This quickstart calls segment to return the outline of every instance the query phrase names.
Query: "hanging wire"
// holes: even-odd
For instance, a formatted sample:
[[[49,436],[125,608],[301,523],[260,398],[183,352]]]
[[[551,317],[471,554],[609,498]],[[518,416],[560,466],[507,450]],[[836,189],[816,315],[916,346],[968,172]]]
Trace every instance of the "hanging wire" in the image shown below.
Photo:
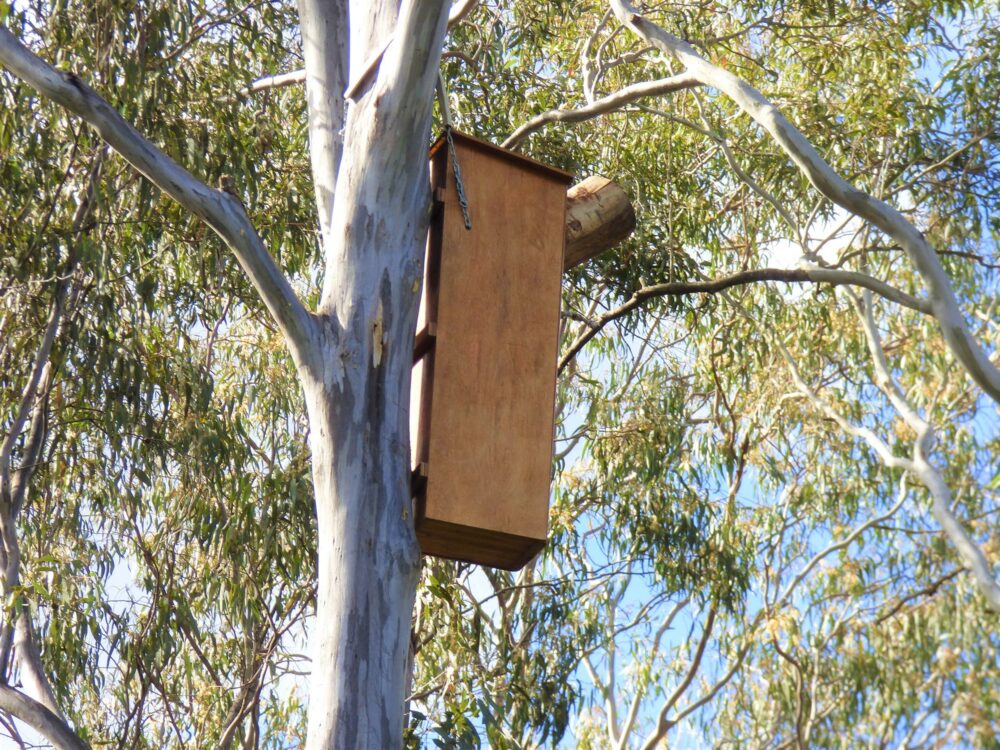
[[[437,91],[444,121],[444,127],[446,140],[455,180],[456,191],[460,208],[462,212],[466,230],[472,230],[472,225],[466,193],[452,133],[453,129],[452,119],[444,79],[439,70]]]

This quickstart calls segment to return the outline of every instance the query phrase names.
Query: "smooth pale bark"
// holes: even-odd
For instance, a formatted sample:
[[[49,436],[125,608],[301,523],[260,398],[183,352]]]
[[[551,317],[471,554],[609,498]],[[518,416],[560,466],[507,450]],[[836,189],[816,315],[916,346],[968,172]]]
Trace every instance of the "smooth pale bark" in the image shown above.
[[[403,2],[398,20],[387,16],[396,9],[391,1],[369,8],[377,24],[351,18],[352,75],[387,28],[395,31],[375,74],[348,104],[343,153],[325,249],[327,268],[318,316],[321,352],[316,367],[300,368],[310,422],[310,440],[319,535],[316,621],[311,634],[312,668],[307,749],[400,747],[411,615],[421,561],[412,522],[408,464],[409,420],[407,410],[413,342],[430,203],[427,164],[433,90],[447,18],[446,2]],[[309,79],[310,97],[319,84]]]
[[[885,353],[874,316],[871,294],[867,292],[860,297],[855,297],[855,302],[866,336],[876,375],[875,382],[888,398],[898,413],[917,435],[909,471],[918,477],[931,494],[932,502],[930,510],[957,551],[965,566],[972,574],[980,591],[995,612],[1000,612],[1000,586],[994,577],[993,566],[952,511],[953,499],[951,491],[939,470],[932,465],[929,458],[936,438],[933,426],[910,402],[905,393],[895,379]]]
[[[281,85],[288,85],[293,82],[308,81],[306,88],[310,158],[321,233],[324,242],[328,242],[336,179],[344,147],[345,102],[343,94],[348,74],[348,0],[300,0],[298,4],[305,65],[304,72],[283,75]]]
[[[17,717],[35,730],[44,737],[58,750],[90,750],[90,746],[86,743],[58,716],[43,705],[17,690],[0,684],[0,710]]]
[[[356,65],[351,81],[343,93],[343,99],[354,99],[359,91],[369,82],[369,77],[376,72],[384,54],[394,37],[394,32],[381,43],[358,70]],[[307,14],[315,14],[310,21],[306,22],[310,27],[327,24],[327,18],[331,21],[340,19],[340,11],[333,6],[343,4],[344,0],[299,0],[300,16]],[[241,95],[246,96],[256,92],[304,83],[307,78],[307,70],[302,69],[272,76],[267,76],[257,79],[241,91]],[[478,4],[478,0],[458,0],[449,12],[448,27],[450,29],[465,19]],[[342,53],[346,54],[347,47],[345,35]],[[338,88],[328,93],[335,95],[342,89]],[[339,35],[341,27],[337,27],[333,32]],[[327,79],[332,81],[336,76],[327,75]],[[341,50],[337,50],[334,54],[339,57]],[[323,54],[319,53],[307,53],[307,57],[311,54]],[[346,29],[346,20],[342,28]]]

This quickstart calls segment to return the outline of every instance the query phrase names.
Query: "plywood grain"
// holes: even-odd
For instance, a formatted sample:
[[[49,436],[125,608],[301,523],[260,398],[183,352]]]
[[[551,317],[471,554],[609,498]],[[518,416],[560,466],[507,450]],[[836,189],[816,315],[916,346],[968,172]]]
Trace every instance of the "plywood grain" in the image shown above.
[[[430,235],[425,298],[418,339],[434,332],[415,373],[414,465],[423,464],[426,475],[417,504],[417,530],[424,552],[501,567],[519,567],[541,548],[546,537],[552,448],[555,375],[568,175],[462,136],[455,140],[474,228],[465,229],[445,148],[434,152],[432,175],[436,185],[443,183],[443,208]]]

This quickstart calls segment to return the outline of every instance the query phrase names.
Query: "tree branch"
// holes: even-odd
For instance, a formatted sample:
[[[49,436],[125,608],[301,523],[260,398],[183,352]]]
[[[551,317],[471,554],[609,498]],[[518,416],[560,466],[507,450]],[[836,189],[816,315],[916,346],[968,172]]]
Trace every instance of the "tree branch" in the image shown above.
[[[768,133],[820,193],[841,207],[866,220],[895,240],[905,251],[929,289],[929,300],[948,347],[967,372],[996,402],[1000,403],[1000,372],[969,331],[946,274],[934,250],[921,233],[897,210],[849,184],[828,165],[803,135],[756,89],[736,76],[704,59],[693,46],[645,18],[626,0],[609,0],[620,22],[636,33],[642,40],[675,57],[698,82],[721,91]]]
[[[31,52],[8,29],[0,28],[0,63],[43,95],[77,115],[97,130],[101,137],[129,163],[167,194],[210,226],[231,248],[283,333],[289,350],[300,368],[311,360],[316,329],[312,317],[297,298],[288,281],[268,253],[238,198],[225,192],[208,187],[147,140],[122,118],[116,110],[74,74],[60,72]]]
[[[643,744],[643,750],[652,750],[676,722],[668,720],[667,715],[670,710],[684,694],[699,670],[706,646],[712,632],[716,616],[716,608],[714,604],[709,610],[705,625],[687,674],[671,695],[664,703],[658,715],[656,728],[647,738]]]
[[[666,296],[681,296],[701,293],[714,294],[732,287],[758,282],[769,281],[788,283],[824,283],[834,285],[853,285],[869,289],[901,305],[925,314],[931,314],[932,308],[930,302],[909,295],[882,281],[858,272],[816,268],[802,269],[773,269],[767,268],[741,272],[715,280],[664,283],[643,287],[635,292],[631,299],[596,319],[594,324],[580,334],[560,360],[558,366],[560,373],[576,354],[609,323],[628,314],[650,299]]]
[[[930,492],[932,500],[932,513],[958,552],[966,567],[973,575],[980,590],[992,610],[1000,611],[1000,585],[994,580],[990,563],[951,511],[951,492],[938,470],[929,463],[926,456],[933,438],[933,430],[930,424],[909,405],[889,371],[871,313],[870,302],[859,304],[859,311],[874,361],[876,385],[885,393],[906,423],[918,433],[913,448],[913,457],[909,459],[895,454],[887,443],[881,439],[868,427],[853,424],[835,410],[833,406],[807,385],[801,376],[793,358],[780,340],[775,341],[776,347],[783,357],[800,392],[837,424],[847,434],[864,440],[889,468],[901,469],[916,476]]]
[[[388,213],[407,216],[424,215],[429,204],[429,192],[425,194],[427,182],[427,144],[429,136],[433,86],[437,79],[440,56],[448,18],[446,0],[435,0],[418,7],[411,2],[402,2],[393,27],[393,42],[386,47],[378,72],[357,99],[349,104],[344,140],[355,145],[345,155],[338,174],[340,183],[351,186],[350,191],[338,190],[334,200],[333,221],[340,226],[353,226],[362,218],[354,212],[369,210],[360,206],[370,191],[378,191],[380,207]],[[349,319],[353,312],[342,308],[360,302],[350,291],[359,276],[364,274],[363,263],[344,262],[349,233],[341,232],[333,236],[325,251],[328,257],[318,315],[327,316],[334,311],[343,319]],[[394,148],[384,148],[386,134],[390,134]],[[425,240],[420,229],[421,245]]]
[[[966,571],[965,567],[957,567],[929,584],[907,594],[899,598],[889,609],[885,614],[881,615],[875,620],[875,624],[879,625],[892,618],[909,602],[920,597],[929,597],[935,595],[943,585]]]
[[[348,55],[349,45],[348,0],[298,0],[305,70],[284,74],[285,85],[302,81],[306,81],[310,159],[320,227],[324,244],[331,230],[333,204],[338,172],[344,149],[345,93],[349,68]],[[251,90],[261,82],[251,84]]]
[[[43,377],[37,388],[37,400],[32,413],[27,435],[23,448],[19,467],[12,474],[9,504],[8,508],[0,510],[0,515],[7,513],[16,518],[22,506],[29,482],[38,464],[47,434],[48,402],[47,397],[52,377],[52,367],[48,364],[43,370]]]
[[[250,85],[241,90],[240,95],[245,96],[262,91],[304,83],[308,77],[306,68],[285,73],[262,77],[253,81]],[[379,66],[386,50],[394,37],[392,34],[362,66],[361,70],[350,84],[339,87],[343,92],[341,99],[351,99]],[[478,5],[478,0],[458,0],[449,12],[448,25],[449,30],[460,22]],[[300,14],[305,3],[300,0]],[[344,79],[346,85],[346,75]]]
[[[43,705],[17,690],[0,684],[0,710],[5,712],[29,725],[47,739],[57,750],[90,750],[90,746],[79,737],[68,724]]]
[[[871,518],[856,528],[847,536],[840,540],[830,544],[815,554],[786,587],[775,603],[774,607],[779,608],[789,601],[793,592],[815,567],[820,562],[832,553],[849,547],[856,540],[869,529],[892,518],[905,502],[908,496],[905,481],[901,481],[899,495],[895,504],[885,513],[879,516]]]
[[[306,79],[306,69],[300,69],[295,71],[263,77],[255,80],[245,87],[240,92],[240,96],[245,97],[255,93],[294,85],[304,83]]]
[[[64,718],[58,707],[49,679],[45,672],[38,647],[32,631],[27,602],[22,599],[14,605],[20,610],[17,616],[14,632],[14,647],[22,683],[32,697],[59,718]]]
[[[590,119],[609,112],[617,110],[628,104],[644,97],[661,95],[699,86],[701,81],[687,72],[676,75],[661,79],[633,84],[578,109],[558,110],[550,110],[536,116],[516,129],[501,145],[505,148],[514,148],[529,135],[546,125],[553,122],[575,123]]]
[[[635,724],[642,699],[645,693],[645,689],[642,683],[638,683],[637,687],[628,711],[625,723],[621,731],[619,741],[614,750],[624,750],[629,737]],[[685,608],[690,601],[690,597],[686,597],[679,602],[666,614],[654,636],[650,653],[652,657],[656,656],[659,650],[663,635],[667,632],[678,613]]]
[[[927,456],[934,441],[934,431],[930,422],[911,405],[892,374],[887,361],[873,314],[870,293],[865,293],[864,299],[855,300],[874,364],[876,383],[909,426],[916,432],[911,470],[926,486],[932,497],[931,512],[959,554],[966,567],[972,574],[980,591],[995,612],[1000,612],[1000,587],[993,574],[993,566],[951,510],[952,494],[940,471],[930,463]]]
[[[52,306],[40,344],[38,348],[13,421],[9,428],[0,447],[0,513],[10,514],[13,501],[12,488],[11,459],[14,446],[23,430],[40,383],[47,368],[52,347],[62,319],[62,314],[68,282],[65,278],[57,283]],[[0,33],[5,31],[0,27]]]

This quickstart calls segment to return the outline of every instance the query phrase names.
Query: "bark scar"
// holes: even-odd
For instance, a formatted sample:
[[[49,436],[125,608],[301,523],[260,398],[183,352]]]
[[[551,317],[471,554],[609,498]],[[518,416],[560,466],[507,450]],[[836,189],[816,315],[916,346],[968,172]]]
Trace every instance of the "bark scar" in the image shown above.
[[[373,367],[379,368],[382,358],[384,343],[383,305],[381,297],[378,302],[375,320],[373,326]]]

